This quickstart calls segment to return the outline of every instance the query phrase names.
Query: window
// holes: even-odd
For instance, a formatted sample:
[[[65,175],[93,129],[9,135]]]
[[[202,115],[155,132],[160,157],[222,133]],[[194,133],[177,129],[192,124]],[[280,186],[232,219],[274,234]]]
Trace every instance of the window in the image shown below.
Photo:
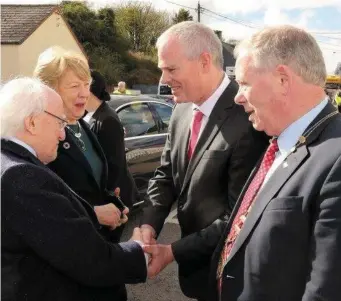
[[[167,132],[172,112],[172,107],[169,107],[171,106],[161,104],[153,103],[153,106],[157,112],[160,117],[162,121],[161,132]]]
[[[151,134],[157,134],[158,132],[157,126],[154,119],[152,114],[147,105],[142,103],[135,103],[125,107],[118,112],[118,115],[125,130],[125,137],[130,137],[146,135]]]

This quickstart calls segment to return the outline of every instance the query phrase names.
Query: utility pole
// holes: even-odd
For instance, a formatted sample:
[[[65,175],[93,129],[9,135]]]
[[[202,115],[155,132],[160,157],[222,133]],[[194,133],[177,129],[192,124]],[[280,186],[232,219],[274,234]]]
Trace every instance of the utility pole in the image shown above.
[[[200,16],[201,10],[200,1],[198,1],[197,12],[197,19],[200,24]]]

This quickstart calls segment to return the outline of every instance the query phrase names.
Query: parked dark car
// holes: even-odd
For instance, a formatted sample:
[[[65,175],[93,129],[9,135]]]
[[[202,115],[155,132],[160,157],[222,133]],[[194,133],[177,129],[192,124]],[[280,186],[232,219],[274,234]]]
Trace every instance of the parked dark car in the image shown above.
[[[167,136],[168,127],[173,108],[173,102],[166,99],[158,99],[151,96],[142,95],[138,96],[130,96],[112,95],[111,99],[108,103],[117,113],[125,130],[125,142],[127,163],[136,183],[140,196],[141,203],[145,198],[149,180],[153,175],[155,170],[160,164],[160,159]]]

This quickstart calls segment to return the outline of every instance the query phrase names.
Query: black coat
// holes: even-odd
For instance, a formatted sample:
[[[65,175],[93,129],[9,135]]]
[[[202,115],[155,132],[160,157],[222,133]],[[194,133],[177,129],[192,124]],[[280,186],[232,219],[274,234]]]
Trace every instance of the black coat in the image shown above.
[[[120,196],[123,202],[126,206],[131,207],[135,200],[137,193],[137,189],[134,181],[127,167],[124,139],[124,132],[123,127],[115,111],[109,107],[107,103],[103,102],[94,113],[89,122],[90,128],[95,134],[102,148],[108,163],[108,189],[113,190],[119,186],[121,191]]]
[[[79,122],[88,135],[103,164],[103,170],[100,185],[98,183],[95,178],[91,167],[84,154],[77,145],[71,132],[66,127],[66,135],[65,140],[59,143],[58,151],[58,155],[56,160],[48,164],[48,167],[56,173],[78,194],[93,206],[105,205],[111,202],[117,205],[115,197],[109,194],[108,185],[108,167],[106,158],[100,145],[95,135],[93,134],[88,125],[84,120],[80,119]],[[122,229],[118,228],[112,231],[107,227],[102,227],[102,232],[110,241],[115,242],[119,241]]]
[[[80,119],[79,122],[88,135],[103,164],[103,170],[100,185],[97,182],[95,178],[91,167],[83,153],[77,145],[71,132],[66,127],[65,134],[66,132],[65,140],[59,143],[58,151],[58,155],[56,160],[48,164],[48,167],[52,169],[56,173],[78,194],[93,206],[107,204],[106,198],[107,196],[108,168],[106,159],[102,149],[95,136],[91,131],[88,125],[84,120]]]
[[[100,226],[91,206],[77,195],[54,173],[45,166],[25,148],[17,144],[6,140],[1,140],[1,260],[2,268],[1,287],[1,299],[8,301],[99,301],[126,300],[126,294],[123,283],[145,282],[146,276],[146,264],[143,252],[140,246],[134,242],[115,244],[108,243],[99,233]]]
[[[186,103],[177,105],[174,110],[170,121],[169,132],[161,160],[161,166],[156,170],[154,178],[150,180],[148,192],[151,202],[145,211],[142,223],[151,225],[159,233],[174,201],[178,202],[178,217],[182,237],[201,230],[214,223],[218,227],[228,219],[245,182],[257,161],[266,148],[268,141],[267,137],[261,133],[255,131],[242,107],[234,104],[234,97],[239,89],[237,83],[232,81],[221,95],[211,113],[207,123],[200,136],[190,162],[188,162],[187,153],[190,127],[193,111],[192,103]],[[209,268],[209,260],[207,260],[200,271],[193,265],[179,264],[180,285],[184,293],[190,297],[206,299]],[[211,241],[217,241],[213,236]],[[174,246],[176,253],[178,248]]]
[[[217,268],[225,240],[230,230],[233,219],[239,208],[245,192],[257,169],[252,173],[241,194],[229,221],[222,233],[220,240],[212,241],[212,237],[216,237],[220,229],[212,226],[201,232],[201,239],[191,235],[182,240],[182,247],[177,247],[178,253],[174,256],[179,263],[184,262],[195,266],[207,260],[212,254],[209,299],[211,301],[290,301],[318,301],[323,300],[340,301],[341,272],[341,116],[337,114],[316,128],[307,138],[307,142],[287,157],[286,161],[277,168],[257,196],[231,251],[222,276],[222,297],[218,299],[217,288]],[[333,105],[328,104],[312,123],[310,127],[316,124],[320,120],[336,110]]]

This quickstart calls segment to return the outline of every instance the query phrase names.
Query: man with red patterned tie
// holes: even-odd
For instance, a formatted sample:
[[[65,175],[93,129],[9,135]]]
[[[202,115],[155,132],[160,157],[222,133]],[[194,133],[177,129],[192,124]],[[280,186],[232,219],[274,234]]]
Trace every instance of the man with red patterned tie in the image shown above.
[[[157,43],[159,64],[162,73],[161,82],[170,86],[176,103],[169,127],[169,132],[160,165],[149,184],[148,194],[150,199],[149,205],[145,210],[141,225],[141,229],[145,243],[151,243],[160,232],[173,204],[177,201],[178,209],[178,217],[182,237],[195,233],[213,224],[218,228],[223,228],[224,221],[228,219],[244,184],[253,168],[268,144],[268,139],[264,134],[254,130],[243,108],[234,103],[234,98],[238,90],[238,86],[235,81],[229,79],[223,70],[222,43],[214,32],[204,25],[196,22],[183,22],[173,26],[160,36]],[[203,265],[197,266],[184,264],[179,266],[179,277],[182,290],[187,296],[201,300],[209,300],[206,295],[209,271],[209,259]]]
[[[315,39],[306,31],[290,26],[278,26],[262,30],[236,47],[236,79],[240,86],[235,102],[243,107],[256,130],[264,131],[273,138],[262,159],[248,179],[219,241],[209,243],[207,238],[215,235],[216,229],[209,227],[201,232],[201,241],[196,237],[188,236],[182,240],[183,249],[176,245],[166,246],[147,246],[143,248],[153,256],[149,276],[153,276],[174,259],[180,264],[186,263],[198,266],[213,254],[211,262],[209,301],[222,301],[336,301],[340,300],[341,274],[341,117],[334,106],[329,103],[324,91],[326,69],[322,53]]]

